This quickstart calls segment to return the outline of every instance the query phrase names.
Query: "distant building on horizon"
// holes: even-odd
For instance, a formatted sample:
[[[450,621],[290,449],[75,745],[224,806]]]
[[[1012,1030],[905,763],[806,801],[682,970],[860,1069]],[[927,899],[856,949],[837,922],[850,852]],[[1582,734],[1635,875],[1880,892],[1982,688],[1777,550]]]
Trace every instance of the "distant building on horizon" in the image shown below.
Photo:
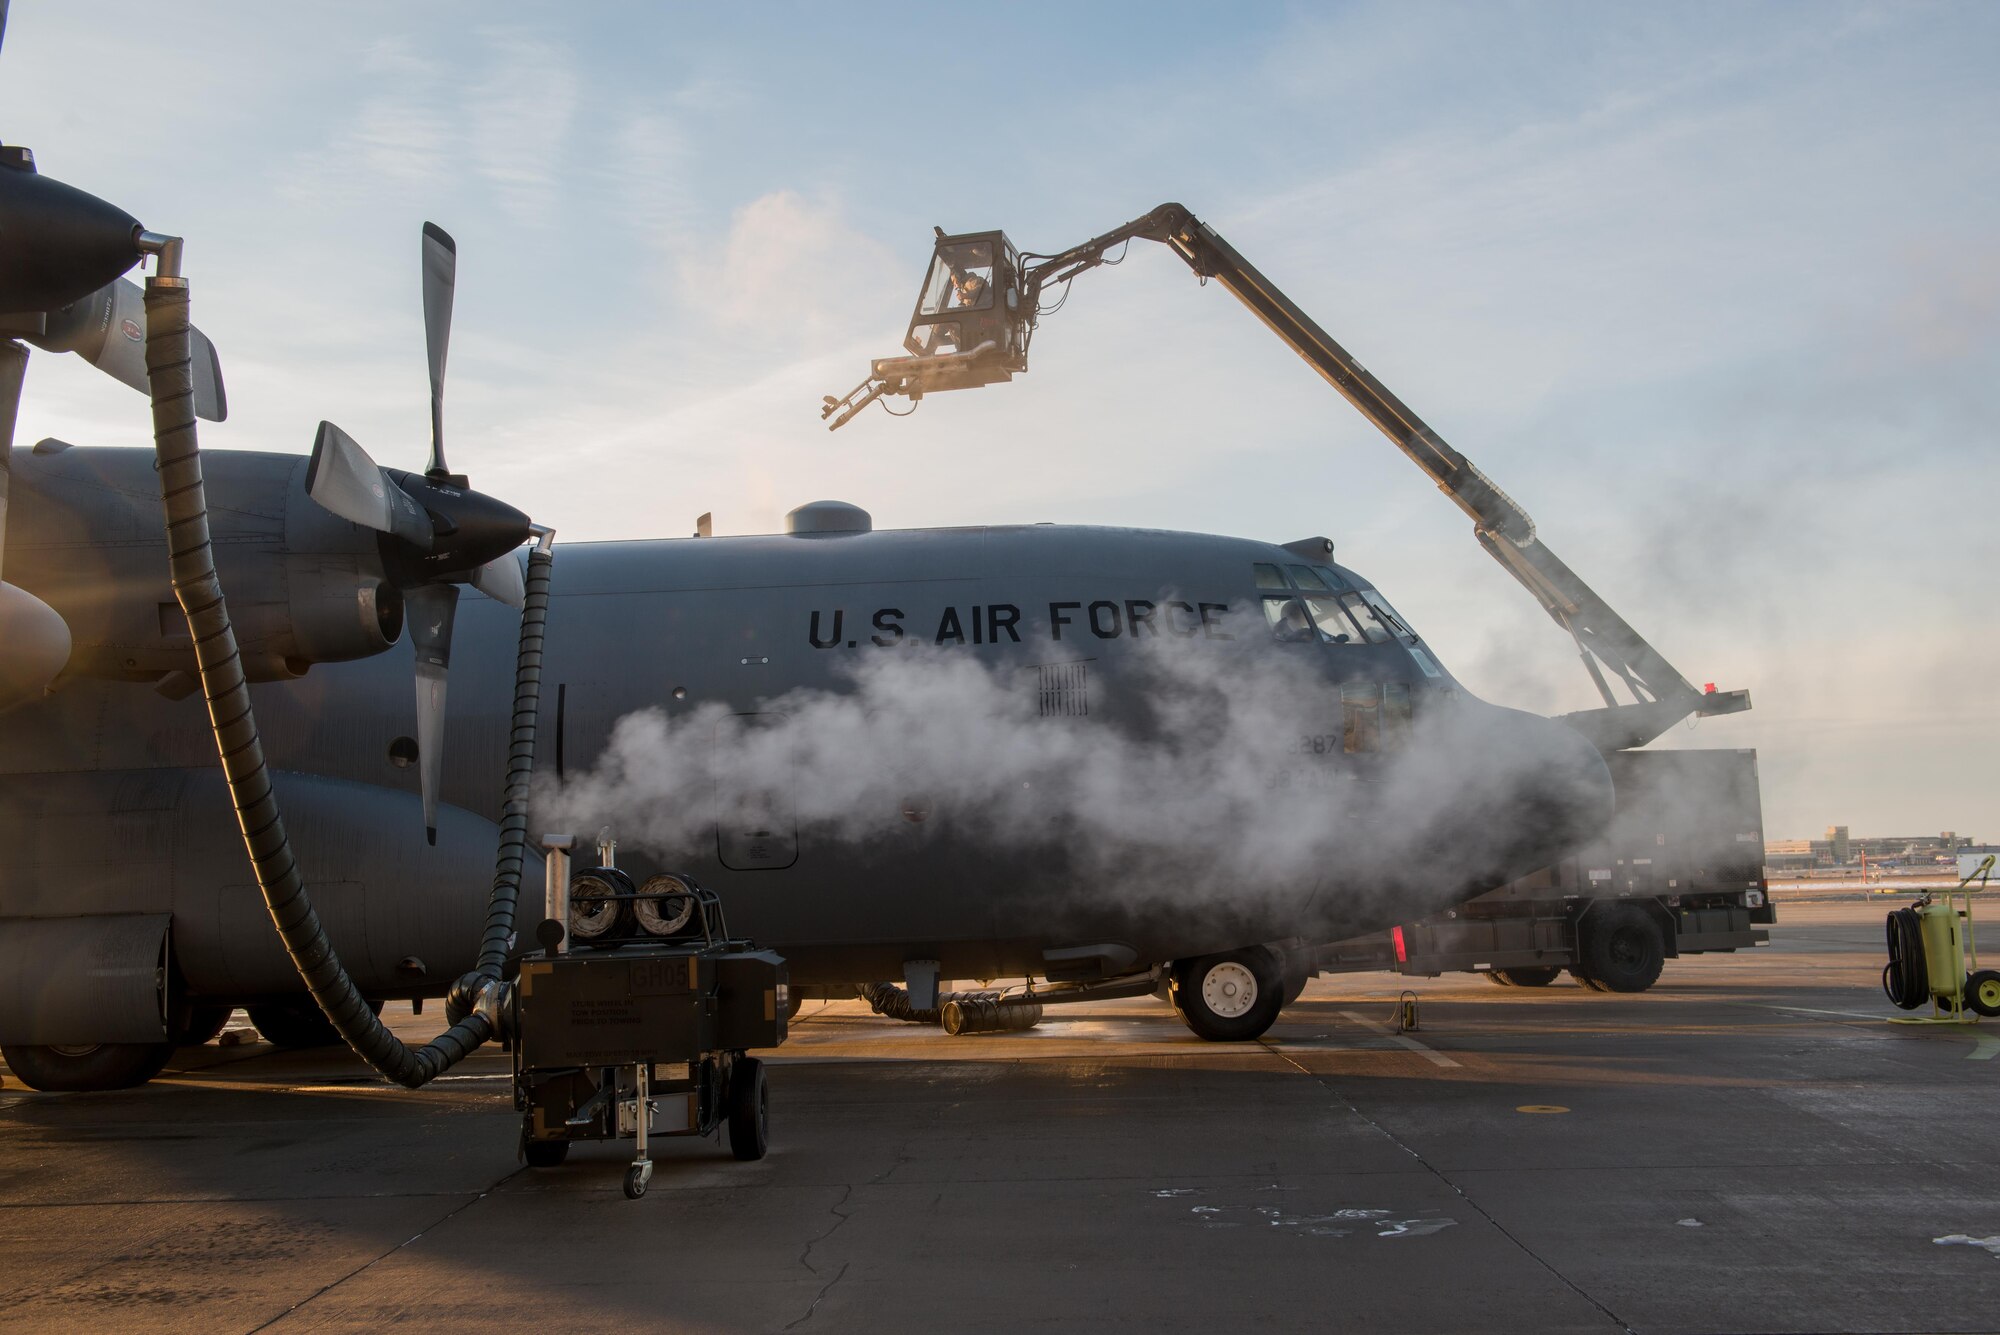
[[[1852,836],[1848,825],[1829,826],[1823,839],[1766,840],[1766,868],[1770,871],[1793,871],[1858,866],[1864,858],[1869,865],[1956,865],[1959,853],[1991,851],[1988,846],[1952,831],[1913,836]]]

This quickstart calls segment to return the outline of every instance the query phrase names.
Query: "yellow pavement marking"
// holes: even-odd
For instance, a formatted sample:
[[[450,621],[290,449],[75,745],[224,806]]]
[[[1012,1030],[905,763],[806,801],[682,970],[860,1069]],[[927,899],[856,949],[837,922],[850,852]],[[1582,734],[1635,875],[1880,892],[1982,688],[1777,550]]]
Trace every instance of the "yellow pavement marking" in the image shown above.
[[[1516,1108],[1516,1112],[1528,1114],[1559,1114],[1568,1113],[1571,1109],[1558,1105],[1521,1105]]]

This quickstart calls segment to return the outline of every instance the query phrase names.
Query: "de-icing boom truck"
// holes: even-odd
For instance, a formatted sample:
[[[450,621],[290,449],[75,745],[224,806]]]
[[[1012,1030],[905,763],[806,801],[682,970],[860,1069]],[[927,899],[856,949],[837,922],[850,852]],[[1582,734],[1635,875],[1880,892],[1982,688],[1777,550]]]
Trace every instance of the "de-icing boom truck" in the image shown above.
[[[869,378],[844,397],[827,397],[822,415],[835,430],[876,399],[1003,383],[1026,369],[1028,348],[1043,313],[1042,295],[1109,261],[1136,238],[1165,244],[1203,280],[1221,284],[1379,429],[1473,520],[1475,537],[1571,637],[1604,705],[1561,716],[1603,753],[1617,788],[1617,817],[1603,837],[1564,860],[1444,913],[1333,945],[1294,941],[1285,946],[1291,996],[1315,973],[1385,969],[1413,975],[1476,970],[1505,985],[1542,986],[1566,970],[1588,989],[1635,993],[1653,985],[1669,957],[1762,945],[1774,916],[1764,877],[1762,820],[1754,750],[1640,750],[1685,719],[1747,711],[1749,692],[1697,689],[1541,541],[1525,511],[1382,384],[1225,240],[1181,205],[1171,203],[1068,250],[1048,255],[1019,252],[1000,231],[936,235],[933,257],[903,344],[909,355],[875,360]],[[1269,577],[1273,591],[1305,587],[1274,565]],[[1367,632],[1395,635],[1392,614]],[[1614,677],[1633,698],[1621,704],[1611,686]],[[1362,745],[1350,720],[1342,745]]]

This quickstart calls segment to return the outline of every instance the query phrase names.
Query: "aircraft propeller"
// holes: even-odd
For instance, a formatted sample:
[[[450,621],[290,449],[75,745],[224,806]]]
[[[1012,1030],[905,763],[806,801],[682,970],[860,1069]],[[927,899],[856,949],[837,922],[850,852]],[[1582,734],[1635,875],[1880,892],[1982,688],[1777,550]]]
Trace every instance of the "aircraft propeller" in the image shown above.
[[[330,422],[321,421],[306,475],[306,490],[313,500],[336,515],[379,533],[386,576],[405,598],[415,657],[418,762],[427,837],[435,844],[437,796],[441,769],[446,690],[459,585],[469,584],[498,601],[520,608],[525,598],[522,570],[511,553],[530,536],[531,520],[516,508],[469,488],[465,477],[447,470],[442,441],[442,395],[455,284],[456,246],[449,234],[427,221],[422,231],[423,295],[431,393],[431,447],[428,467],[422,475],[379,466],[348,434]]]

